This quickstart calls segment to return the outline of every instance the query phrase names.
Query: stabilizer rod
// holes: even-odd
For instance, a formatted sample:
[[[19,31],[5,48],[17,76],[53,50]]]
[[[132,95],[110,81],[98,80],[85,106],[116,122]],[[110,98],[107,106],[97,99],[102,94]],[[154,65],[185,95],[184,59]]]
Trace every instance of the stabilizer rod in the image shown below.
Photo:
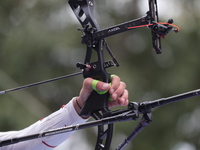
[[[199,96],[200,94],[200,89],[198,89],[196,90],[191,91],[184,93],[180,94],[166,98],[162,98],[157,100],[144,102],[140,103],[139,104],[139,112],[142,113],[147,112],[151,110],[153,108],[159,107],[167,104],[175,102],[189,98],[196,96]]]
[[[200,96],[200,88],[196,90],[192,91],[173,96],[152,101],[143,102],[138,104],[135,102],[130,102],[128,106],[128,109],[113,112],[113,116],[89,122],[83,124],[79,124],[65,127],[56,129],[32,135],[4,140],[5,141],[0,141],[0,147],[8,145],[17,143],[19,142],[31,140],[44,137],[51,136],[62,133],[74,131],[96,126],[110,124],[118,122],[128,121],[132,120],[136,120],[139,118],[138,113],[138,112],[144,114],[142,115],[148,114],[150,113],[152,108],[154,108],[159,107],[164,105],[182,100],[196,96]],[[129,141],[133,139],[143,128],[151,122],[151,118],[150,121],[146,122],[145,123],[143,119],[141,126],[137,127],[139,128],[133,132],[129,137]],[[117,148],[119,148],[119,149],[123,148],[127,145],[127,141]]]

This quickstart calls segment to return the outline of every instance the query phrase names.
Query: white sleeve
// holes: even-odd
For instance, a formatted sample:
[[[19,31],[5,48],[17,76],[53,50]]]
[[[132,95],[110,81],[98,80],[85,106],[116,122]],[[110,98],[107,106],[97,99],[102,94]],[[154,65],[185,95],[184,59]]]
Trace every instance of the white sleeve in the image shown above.
[[[18,131],[0,132],[0,141],[2,141],[8,139],[12,139],[17,137],[21,137],[29,135],[35,134],[53,129],[59,128],[67,126],[72,125],[83,123],[87,121],[87,119],[83,119],[79,116],[74,108],[73,103],[73,99],[66,105],[62,106],[62,108],[43,119],[40,120],[28,127],[22,130]],[[41,138],[36,139],[23,142],[21,142],[7,146],[0,147],[0,150],[28,150],[49,150],[54,148],[63,142],[70,136],[75,132],[67,132],[65,133],[64,133],[47,137]]]

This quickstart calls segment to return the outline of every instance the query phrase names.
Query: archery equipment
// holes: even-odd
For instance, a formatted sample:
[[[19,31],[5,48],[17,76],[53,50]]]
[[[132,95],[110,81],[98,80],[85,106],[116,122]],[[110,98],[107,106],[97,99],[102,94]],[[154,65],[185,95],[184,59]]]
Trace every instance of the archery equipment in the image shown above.
[[[115,66],[120,66],[117,60],[110,49],[104,38],[118,34],[123,32],[142,27],[147,27],[151,29],[152,43],[154,49],[157,55],[162,52],[161,47],[161,37],[163,37],[171,31],[177,32],[181,29],[177,26],[172,24],[174,20],[170,20],[166,23],[160,23],[158,17],[157,0],[148,0],[149,4],[149,9],[146,14],[146,16],[104,29],[101,30],[93,14],[94,6],[94,0],[69,0],[68,2],[73,11],[75,15],[79,21],[82,27],[79,31],[83,33],[81,42],[86,45],[86,54],[85,58],[84,63],[78,63],[75,65],[83,71],[81,72],[35,83],[11,89],[3,91],[0,91],[0,95],[1,94],[22,89],[49,82],[58,80],[77,75],[82,74],[84,78],[91,77],[98,80],[109,83],[111,82],[110,75],[105,69]],[[139,113],[143,113],[143,117],[137,128],[130,135],[117,149],[123,149],[133,137],[147,125],[152,121],[151,116],[151,110],[153,107],[157,107],[161,104],[164,105],[170,102],[175,102],[175,101],[184,99],[186,95],[187,98],[193,96],[199,95],[199,90],[192,92],[190,92],[189,96],[186,94],[176,96],[175,97],[148,102],[140,103],[130,102],[128,108],[115,111],[108,110],[109,93],[101,94],[95,91],[93,91],[86,102],[82,108],[80,115],[83,117],[91,116],[96,120],[94,121],[83,124],[72,126],[62,128],[24,137],[11,139],[4,141],[0,141],[0,146],[3,146],[42,137],[49,136],[62,133],[86,128],[94,126],[98,126],[98,135],[95,150],[109,150],[111,145],[113,130],[113,123],[121,121],[136,120],[139,118]],[[104,47],[113,60],[105,61],[104,58],[104,53],[103,55]],[[97,56],[97,60],[93,62],[90,61],[95,51]],[[176,29],[172,28],[175,27]]]
[[[127,121],[136,120],[139,118],[139,114],[143,114],[143,116],[140,122],[139,123],[126,139],[116,148],[116,150],[120,150],[124,149],[131,140],[148,125],[152,122],[152,117],[151,110],[154,108],[166,105],[172,103],[176,102],[189,98],[200,95],[200,89],[199,89],[197,90],[196,90],[184,93],[170,97],[166,98],[162,98],[157,100],[150,101],[139,103],[134,102],[130,102],[127,108],[126,109],[118,110],[113,112],[112,116],[93,121],[88,122],[83,124],[78,124],[65,127],[51,130],[43,132],[41,132],[37,134],[30,135],[16,138],[8,139],[9,140],[0,141],[0,147],[6,146],[12,144],[17,144],[15,143],[31,140],[55,135],[64,133],[88,128],[97,126],[101,126],[109,124],[114,124],[112,123]]]

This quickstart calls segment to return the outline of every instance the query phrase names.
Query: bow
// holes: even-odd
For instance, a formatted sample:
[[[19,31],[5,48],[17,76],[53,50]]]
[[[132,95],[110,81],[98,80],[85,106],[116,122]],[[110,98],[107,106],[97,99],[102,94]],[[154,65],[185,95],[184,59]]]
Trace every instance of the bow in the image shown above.
[[[81,42],[86,45],[86,55],[83,63],[78,62],[76,66],[82,70],[81,72],[35,83],[11,89],[3,91],[0,91],[0,95],[1,94],[29,87],[66,78],[77,75],[82,74],[84,78],[91,77],[98,80],[109,83],[112,82],[110,78],[111,74],[106,71],[107,68],[115,66],[120,66],[109,47],[105,39],[107,37],[127,31],[138,28],[142,27],[146,27],[150,28],[151,32],[152,42],[153,48],[158,55],[162,52],[161,47],[161,38],[168,34],[171,31],[179,32],[180,28],[172,24],[174,20],[169,20],[165,23],[160,23],[158,17],[157,0],[148,0],[149,4],[149,9],[146,14],[146,16],[136,19],[117,25],[101,30],[93,14],[94,6],[94,0],[69,0],[68,2],[73,11],[75,15],[79,21],[82,27],[79,31],[83,33]],[[75,130],[82,129],[93,126],[98,126],[98,135],[95,150],[109,150],[112,139],[113,129],[113,124],[120,121],[135,120],[139,118],[139,113],[143,113],[143,118],[138,126],[129,136],[117,149],[123,149],[133,137],[152,121],[151,116],[151,109],[158,106],[166,104],[170,102],[175,101],[193,96],[199,95],[200,93],[199,91],[195,91],[185,94],[188,96],[178,96],[171,98],[158,100],[151,102],[142,103],[138,104],[131,101],[127,109],[122,110],[112,111],[108,109],[109,93],[101,94],[95,91],[93,91],[84,105],[81,111],[80,115],[84,117],[92,116],[97,121],[90,123],[88,123],[76,126],[72,126],[54,130],[38,134],[31,136],[14,139],[5,141],[1,141],[0,146],[16,143],[22,141],[56,134],[70,131]],[[104,59],[104,50],[105,48],[113,60],[105,61]],[[96,61],[92,61],[95,54]]]
[[[79,30],[83,32],[82,39],[82,44],[86,44],[86,54],[84,63],[77,63],[77,67],[83,70],[83,78],[91,77],[108,83],[110,82],[110,74],[105,69],[114,66],[119,66],[119,64],[108,46],[104,38],[127,31],[133,29],[148,26],[151,30],[153,48],[157,54],[161,54],[161,38],[168,34],[172,29],[176,32],[180,29],[174,29],[172,24],[174,20],[170,20],[166,23],[159,23],[158,15],[157,2],[156,0],[149,0],[149,11],[147,11],[146,16],[117,25],[101,30],[97,22],[94,17],[93,13],[94,7],[94,0],[69,0],[68,2],[72,9],[75,15],[82,26]],[[114,113],[108,109],[109,93],[99,95],[95,90],[92,93],[84,105],[81,111],[80,115],[84,117],[92,116],[97,120],[107,117],[113,116]],[[98,135],[95,150],[108,150],[112,139],[113,128],[113,124],[109,123],[106,129],[102,126],[98,126]],[[113,59],[105,62],[104,60],[103,49],[105,48]],[[91,62],[91,58],[94,51],[96,52],[97,61]],[[101,113],[98,112],[101,111]]]

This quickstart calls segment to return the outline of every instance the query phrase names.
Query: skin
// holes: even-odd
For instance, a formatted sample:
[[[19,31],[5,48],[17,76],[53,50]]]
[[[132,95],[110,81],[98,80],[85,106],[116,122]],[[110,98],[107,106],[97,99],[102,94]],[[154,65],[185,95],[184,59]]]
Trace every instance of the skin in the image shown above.
[[[117,76],[115,76],[112,78],[111,85],[110,84],[99,81],[96,86],[96,89],[100,91],[104,91],[109,90],[110,95],[113,100],[111,101],[109,101],[108,107],[110,108],[118,106],[127,106],[128,104],[128,92],[126,89],[126,84],[120,80],[121,79]],[[83,81],[83,85],[79,95],[77,98],[77,100],[80,106],[82,107],[85,102],[86,101],[93,90],[92,85],[92,81],[95,80],[91,78],[87,78]],[[74,99],[73,104],[77,113],[80,114],[80,110],[81,111],[75,100]]]

